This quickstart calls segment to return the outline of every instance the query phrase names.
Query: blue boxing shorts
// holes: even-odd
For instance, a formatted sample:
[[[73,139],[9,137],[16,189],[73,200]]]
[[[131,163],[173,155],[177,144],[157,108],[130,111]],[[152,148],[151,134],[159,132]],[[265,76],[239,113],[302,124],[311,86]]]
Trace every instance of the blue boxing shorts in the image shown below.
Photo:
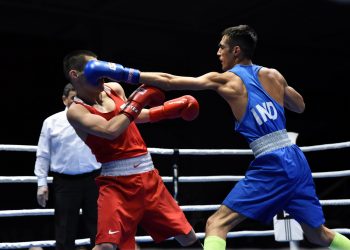
[[[304,223],[313,228],[321,226],[325,221],[321,205],[315,191],[315,187],[308,163],[303,153],[297,145],[294,145],[282,148],[260,155],[252,161],[248,169],[244,178],[238,182],[225,199],[222,204],[235,211],[249,218],[254,219],[266,224],[270,223],[275,215],[280,211],[284,210],[300,223]]]

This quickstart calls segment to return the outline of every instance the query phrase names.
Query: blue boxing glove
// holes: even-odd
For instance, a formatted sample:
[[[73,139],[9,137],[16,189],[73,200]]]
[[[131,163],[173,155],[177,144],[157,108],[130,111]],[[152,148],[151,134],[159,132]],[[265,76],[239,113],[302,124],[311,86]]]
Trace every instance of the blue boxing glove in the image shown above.
[[[85,77],[90,84],[97,86],[98,84],[98,80],[102,78],[109,78],[113,80],[120,81],[132,84],[138,84],[140,76],[140,71],[135,69],[123,67],[122,65],[98,60],[90,60],[86,65],[84,69],[84,73]]]

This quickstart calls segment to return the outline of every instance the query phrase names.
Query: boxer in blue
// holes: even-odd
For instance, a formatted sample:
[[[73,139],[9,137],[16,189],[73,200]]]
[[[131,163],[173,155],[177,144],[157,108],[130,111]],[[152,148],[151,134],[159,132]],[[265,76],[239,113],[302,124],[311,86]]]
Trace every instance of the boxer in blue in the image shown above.
[[[117,64],[100,61],[92,61],[86,65],[84,73],[86,77],[92,84],[97,83],[99,78],[106,77],[134,84],[141,82],[167,90],[214,90],[227,101],[236,119],[235,130],[243,135],[249,144],[255,156],[248,169],[244,178],[238,182],[225,199],[220,207],[208,220],[206,226],[205,250],[225,250],[227,233],[234,227],[245,219],[250,218],[264,222],[270,222],[275,214],[282,210],[286,211],[300,223],[307,238],[312,243],[332,249],[350,249],[350,240],[344,236],[329,229],[324,225],[325,221],[321,205],[317,196],[308,162],[299,147],[291,142],[287,135],[284,108],[297,113],[302,113],[306,107],[303,98],[295,89],[288,85],[281,73],[275,69],[259,66],[252,63],[252,59],[257,41],[257,33],[246,24],[227,28],[222,32],[222,36],[217,53],[222,65],[223,73],[211,72],[198,77],[191,77],[177,76],[165,73],[143,72]]]

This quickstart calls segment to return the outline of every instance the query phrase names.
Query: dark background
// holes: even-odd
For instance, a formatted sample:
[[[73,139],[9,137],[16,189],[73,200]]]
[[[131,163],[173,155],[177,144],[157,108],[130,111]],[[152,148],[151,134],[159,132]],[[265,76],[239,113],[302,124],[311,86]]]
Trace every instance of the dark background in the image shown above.
[[[253,62],[279,70],[291,85],[303,95],[306,103],[306,111],[302,114],[294,114],[287,111],[287,130],[299,133],[298,142],[299,146],[308,146],[349,141],[349,89],[348,74],[350,50],[350,5],[345,1],[276,0],[198,1],[81,1],[37,1],[1,0],[0,9],[2,110],[0,144],[36,145],[43,120],[50,115],[64,108],[61,100],[62,88],[67,82],[62,73],[62,60],[65,54],[76,49],[88,49],[96,52],[101,60],[112,61],[144,71],[162,71],[180,75],[198,76],[211,71],[220,71],[221,67],[216,54],[222,31],[225,27],[248,23],[257,31],[259,41]],[[248,146],[242,137],[234,132],[234,119],[227,104],[216,93],[209,91],[174,91],[166,93],[168,99],[186,94],[190,94],[197,98],[201,108],[199,117],[193,123],[180,120],[164,121],[157,124],[145,124],[138,126],[149,147],[167,148],[220,149],[246,149]],[[181,156],[178,160],[180,175],[243,175],[252,156]],[[53,239],[52,216],[0,218],[0,242],[11,242]],[[179,205],[220,204],[235,183],[227,183],[180,184]],[[1,184],[0,210],[37,208],[35,184]],[[33,176],[35,153],[1,152],[0,153],[0,176]],[[313,172],[332,171],[349,169],[348,159],[349,149],[306,153]],[[349,177],[330,179],[314,179],[320,199],[349,198]],[[272,237],[249,237],[228,240],[228,247],[255,247],[268,248],[287,247],[289,244],[275,243]],[[324,206],[328,227],[349,228],[349,210],[347,206]],[[173,160],[170,156],[153,155],[154,161],[162,176],[171,176]],[[187,213],[189,220],[198,232],[203,232],[206,219],[212,212]],[[250,220],[240,225],[234,230],[272,229],[271,225],[262,225]],[[175,242],[167,242],[155,246],[162,248],[178,246]],[[129,94],[137,87],[125,85],[125,93]],[[312,248],[305,240],[301,246]]]

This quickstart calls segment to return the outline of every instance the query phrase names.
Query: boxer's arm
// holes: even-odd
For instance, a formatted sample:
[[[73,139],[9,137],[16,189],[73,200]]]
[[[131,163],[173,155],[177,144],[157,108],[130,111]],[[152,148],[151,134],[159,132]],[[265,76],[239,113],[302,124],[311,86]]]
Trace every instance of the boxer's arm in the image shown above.
[[[179,76],[166,73],[154,72],[140,72],[140,81],[148,85],[157,87],[166,90],[214,90],[216,91],[225,85],[229,80],[224,74],[216,72],[211,72],[198,77]]]
[[[135,120],[135,123],[145,123],[150,122],[150,118],[149,113],[150,109],[146,109],[144,108],[139,115]]]
[[[305,103],[301,94],[296,91],[295,89],[288,85],[287,81],[285,79],[281,73],[276,70],[275,71],[275,76],[277,80],[281,83],[284,88],[283,106],[287,109],[294,112],[299,113],[300,113],[304,112],[305,108]]]
[[[120,98],[126,102],[127,100],[124,90],[119,83],[113,82],[109,82],[104,84],[106,85],[112,89]],[[142,109],[141,112],[135,120],[135,123],[145,123],[149,122],[149,110],[147,109]]]
[[[151,86],[146,86],[142,85],[134,91],[123,106],[119,114],[108,121],[102,117],[91,113],[84,107],[78,104],[72,104],[67,113],[68,120],[75,129],[80,130],[88,134],[92,134],[107,139],[115,139],[122,133],[123,133],[130,123],[131,122],[138,118],[143,108],[148,105],[152,107],[153,106],[161,104],[164,100],[164,93],[160,90]],[[143,116],[140,118],[139,122],[147,118]]]
[[[144,107],[148,106],[152,107],[157,106],[163,103],[165,98],[165,96],[163,92],[159,89],[151,86],[147,86],[143,84],[132,93],[129,97],[127,101],[123,106],[121,110],[121,113],[123,113],[132,121],[136,120],[141,113]],[[138,122],[142,122],[142,118],[146,118],[143,115]],[[144,113],[146,112],[145,110]]]
[[[124,90],[120,84],[115,82],[109,82],[104,84],[106,85],[114,91],[120,98],[126,102],[127,100]],[[149,120],[148,109],[142,109],[141,112],[137,118],[136,117],[135,123],[145,123],[149,122]]]
[[[284,107],[291,111],[298,113],[300,113],[304,112],[305,108],[305,104],[302,96],[293,88],[289,86],[287,86],[285,87],[284,96]]]
[[[178,76],[166,73],[154,72],[140,72],[139,70],[130,68],[123,67],[122,65],[103,61],[93,60],[87,63],[84,70],[84,74],[87,80],[93,84],[98,82],[98,79],[105,77],[118,81],[121,81],[134,84],[143,83],[152,86],[158,87],[165,90],[186,90],[184,89],[195,90],[216,89],[228,82],[227,77],[225,77],[225,73],[211,72],[198,77],[194,77]]]
[[[107,139],[112,140],[116,138],[125,131],[128,126],[129,126],[130,122],[129,118],[124,114],[120,114],[107,121],[107,120],[100,116],[91,113],[85,108],[81,105],[73,103],[68,110],[67,115],[68,120],[72,126],[76,129],[84,132],[85,133],[94,135],[103,138]]]

